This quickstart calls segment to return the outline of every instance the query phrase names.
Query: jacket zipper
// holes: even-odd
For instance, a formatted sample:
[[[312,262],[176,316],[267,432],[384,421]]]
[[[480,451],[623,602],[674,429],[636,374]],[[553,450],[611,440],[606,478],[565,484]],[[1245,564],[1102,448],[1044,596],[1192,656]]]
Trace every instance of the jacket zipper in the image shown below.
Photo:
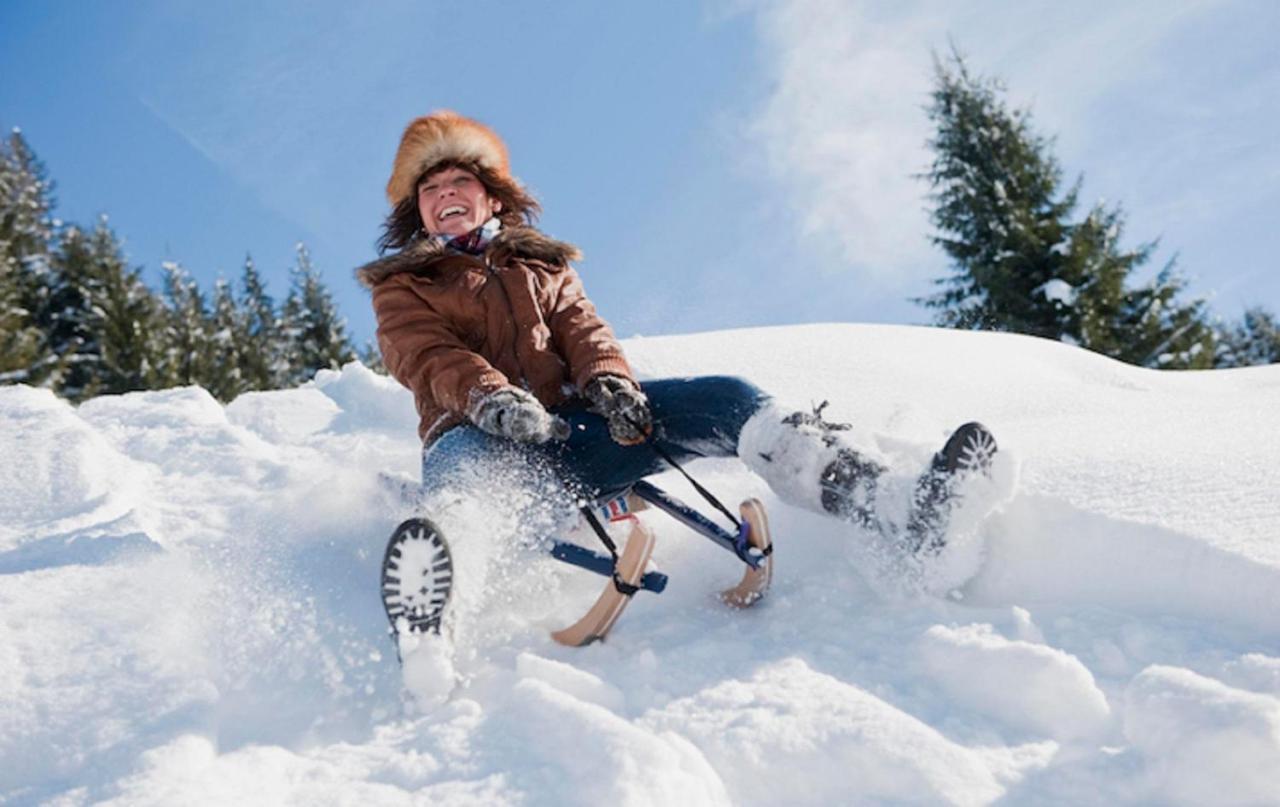
[[[520,385],[525,391],[533,392],[527,381],[523,360],[520,354],[519,325],[510,295],[498,274],[497,269],[490,264],[487,255],[484,259],[484,266],[488,275],[499,287],[508,310],[513,329],[513,340],[512,347],[517,366],[521,371]]]

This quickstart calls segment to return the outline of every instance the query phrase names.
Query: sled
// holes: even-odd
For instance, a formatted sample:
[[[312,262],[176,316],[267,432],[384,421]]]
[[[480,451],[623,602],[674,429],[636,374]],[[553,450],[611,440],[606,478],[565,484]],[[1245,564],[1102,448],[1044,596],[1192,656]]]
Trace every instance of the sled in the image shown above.
[[[572,625],[551,634],[554,640],[568,646],[582,646],[604,639],[637,592],[662,593],[668,581],[666,574],[645,570],[656,542],[653,532],[635,514],[650,507],[664,512],[721,548],[733,553],[745,566],[741,580],[735,585],[720,592],[719,599],[727,605],[740,609],[752,606],[764,596],[772,580],[772,545],[766,512],[761,502],[753,498],[742,502],[739,509],[740,520],[729,516],[735,523],[736,532],[727,531],[686,504],[643,479],[628,490],[581,510],[583,518],[603,543],[609,554],[600,553],[574,543],[553,541],[550,554],[558,560],[609,578],[597,600],[582,618]],[[620,552],[604,524],[627,524],[629,530],[624,548]]]

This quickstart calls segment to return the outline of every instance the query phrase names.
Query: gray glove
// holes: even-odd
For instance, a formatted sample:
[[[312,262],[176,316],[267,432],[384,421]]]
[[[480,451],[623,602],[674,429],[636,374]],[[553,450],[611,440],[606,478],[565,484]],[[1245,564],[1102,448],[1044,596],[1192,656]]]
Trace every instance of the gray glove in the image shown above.
[[[646,395],[632,382],[624,377],[606,374],[590,379],[582,393],[590,404],[589,410],[606,418],[611,438],[616,442],[625,445],[633,445],[643,442],[652,432],[652,419]]]
[[[485,432],[520,442],[540,444],[553,440],[566,440],[570,434],[569,425],[562,419],[549,413],[545,408],[530,392],[514,387],[506,387],[482,396],[471,409],[468,415],[474,424]]]

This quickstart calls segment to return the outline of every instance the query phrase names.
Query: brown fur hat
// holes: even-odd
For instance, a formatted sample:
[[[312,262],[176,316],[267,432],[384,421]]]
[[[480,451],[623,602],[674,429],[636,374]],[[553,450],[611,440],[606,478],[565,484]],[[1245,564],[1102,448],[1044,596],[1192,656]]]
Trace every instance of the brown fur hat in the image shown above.
[[[414,184],[433,166],[444,160],[454,160],[465,163],[474,163],[493,171],[500,177],[518,185],[510,175],[509,158],[506,146],[498,135],[486,125],[448,110],[440,110],[414,120],[407,127],[402,137],[393,165],[393,169],[386,189],[388,200],[393,207],[405,199],[416,194]]]

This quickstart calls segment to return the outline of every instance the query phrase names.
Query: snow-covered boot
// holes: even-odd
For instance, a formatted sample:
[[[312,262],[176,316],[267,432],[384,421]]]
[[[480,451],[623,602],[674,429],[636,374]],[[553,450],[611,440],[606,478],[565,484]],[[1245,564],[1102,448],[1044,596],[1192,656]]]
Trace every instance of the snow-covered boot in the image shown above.
[[[784,410],[774,404],[767,404],[746,423],[739,438],[738,455],[786,502],[817,512],[826,512],[889,537],[898,537],[912,553],[936,551],[943,546],[951,512],[962,499],[963,481],[976,472],[988,477],[997,446],[991,432],[978,423],[966,423],[953,433],[922,475],[890,470],[892,463],[878,451],[874,436],[856,433],[849,424],[831,423],[821,417],[825,403],[810,412]]]
[[[906,527],[906,538],[910,549],[917,553],[937,553],[945,544],[945,535],[951,511],[963,498],[961,490],[964,481],[974,475],[990,476],[992,463],[998,448],[992,433],[980,423],[970,422],[958,428],[934,456],[930,466],[917,482],[910,515]]]
[[[879,525],[876,507],[877,493],[887,469],[881,464],[861,453],[843,447],[838,449],[835,457],[824,469],[820,477],[822,504],[824,510],[868,529],[876,529]]]
[[[876,528],[875,500],[880,481],[887,467],[868,440],[860,440],[849,424],[827,422],[821,415],[825,402],[809,412],[784,410],[773,404],[766,405],[746,423],[739,438],[738,456],[785,501],[814,511],[831,513],[869,528]],[[867,448],[855,448],[854,443],[868,443]]]

